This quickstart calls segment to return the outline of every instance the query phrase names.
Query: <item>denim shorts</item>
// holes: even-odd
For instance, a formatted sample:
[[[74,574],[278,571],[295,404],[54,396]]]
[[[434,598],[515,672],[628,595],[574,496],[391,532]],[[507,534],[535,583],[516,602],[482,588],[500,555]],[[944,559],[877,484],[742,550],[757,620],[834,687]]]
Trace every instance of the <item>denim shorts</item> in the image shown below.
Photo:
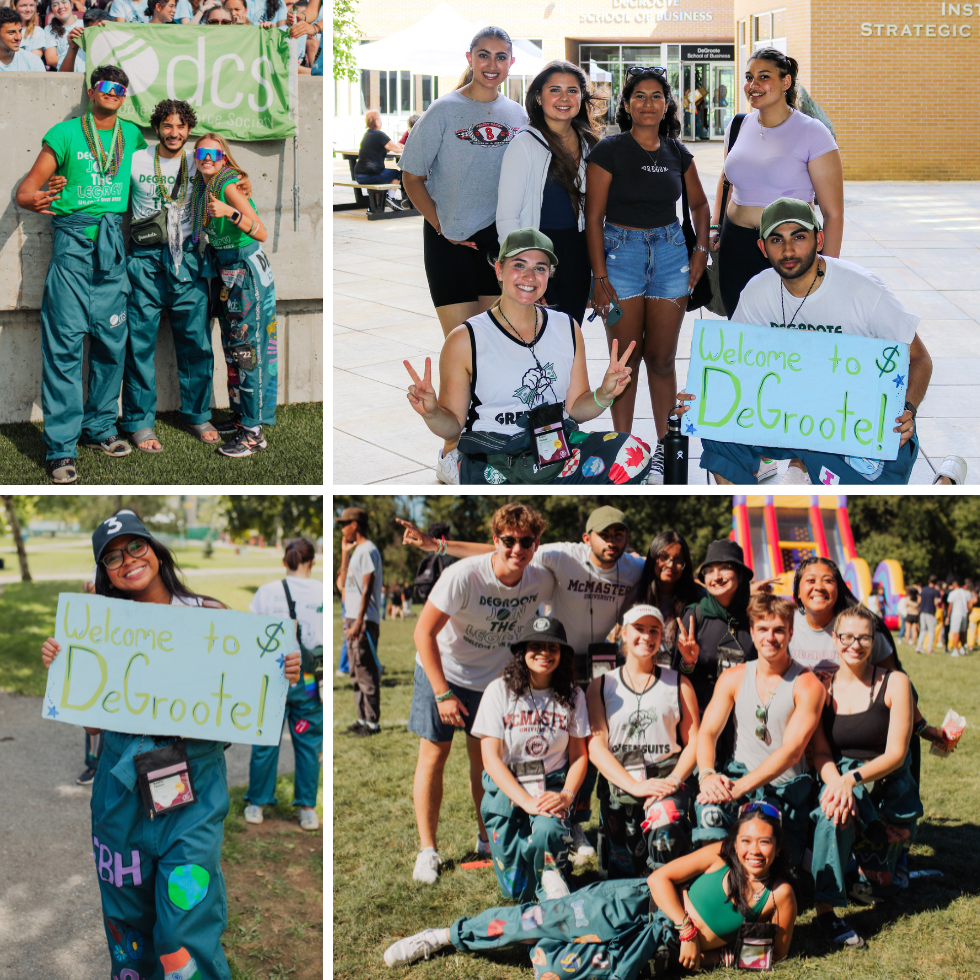
[[[643,296],[647,298],[676,298],[688,295],[690,267],[686,243],[680,223],[676,221],[669,225],[643,230],[629,229],[606,223],[603,230],[607,275],[620,300]]]
[[[408,726],[409,731],[432,742],[451,742],[455,733],[460,730],[455,726],[443,723],[440,717],[434,693],[426,674],[420,665],[416,662],[414,677],[414,689]],[[470,690],[451,684],[450,688],[468,713],[463,716],[466,734],[469,735],[482,699],[483,692]]]

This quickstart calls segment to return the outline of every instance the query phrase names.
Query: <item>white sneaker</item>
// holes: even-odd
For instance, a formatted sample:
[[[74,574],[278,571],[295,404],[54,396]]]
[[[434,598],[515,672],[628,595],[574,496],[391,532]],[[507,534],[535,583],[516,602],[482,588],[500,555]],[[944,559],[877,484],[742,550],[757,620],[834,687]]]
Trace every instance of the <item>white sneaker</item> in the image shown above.
[[[309,831],[314,831],[318,830],[320,825],[318,815],[315,809],[312,808],[300,807],[300,823],[301,829]]]
[[[940,467],[933,482],[933,486],[944,476],[950,479],[954,485],[962,485],[966,483],[967,469],[967,465],[964,458],[954,455],[946,457]]]
[[[437,852],[432,848],[427,848],[418,854],[413,873],[413,880],[432,885],[438,881],[441,860]]]
[[[247,823],[258,825],[263,823],[264,819],[263,810],[262,806],[250,805],[246,805],[244,812],[244,818]]]
[[[778,465],[776,461],[763,458],[759,469],[755,475],[758,481],[762,482],[776,475],[778,470]]]
[[[390,967],[408,965],[422,958],[428,960],[431,953],[449,945],[448,930],[427,929],[417,934],[400,940],[389,947],[384,954],[385,963]]]
[[[572,840],[571,849],[576,855],[586,857],[594,856],[596,852],[594,848],[589,841],[581,824],[576,823],[572,825]]]
[[[439,482],[448,485],[459,485],[460,481],[460,474],[459,476],[461,456],[458,449],[453,449],[446,457],[440,449],[436,469],[436,474]]]
[[[549,869],[543,871],[541,877],[541,883],[547,899],[556,899],[568,896],[570,891],[566,882],[562,876],[556,871]]]
[[[491,848],[489,838],[486,842],[478,837],[476,847],[477,854],[481,857],[491,857]]]
[[[779,484],[782,485],[811,485],[811,481],[807,472],[797,467],[790,465]]]

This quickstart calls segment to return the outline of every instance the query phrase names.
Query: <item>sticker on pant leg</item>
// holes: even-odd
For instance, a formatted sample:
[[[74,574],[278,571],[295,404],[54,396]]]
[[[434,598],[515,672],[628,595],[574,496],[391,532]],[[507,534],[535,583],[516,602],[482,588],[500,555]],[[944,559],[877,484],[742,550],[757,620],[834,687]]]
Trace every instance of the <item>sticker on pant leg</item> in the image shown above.
[[[525,871],[521,866],[504,871],[503,877],[504,882],[511,894],[516,896],[522,893],[527,884],[527,876]]]
[[[522,931],[531,931],[537,926],[541,926],[543,919],[543,913],[540,905],[536,905],[526,910],[522,914]]]
[[[488,924],[487,931],[487,937],[495,937],[502,936],[504,932],[505,921],[500,919],[494,919]]]
[[[111,974],[112,980],[143,980],[138,972],[131,968],[122,968],[118,974],[114,973]],[[194,975],[200,978],[200,972]]]
[[[483,475],[486,483],[493,485],[498,485],[505,482],[505,476],[492,466],[488,464],[485,468]]]
[[[626,483],[641,472],[650,461],[650,447],[636,436],[630,435],[619,449],[615,460],[609,471],[610,479],[616,484]]]
[[[580,465],[581,459],[581,450],[577,448],[572,450],[572,456],[566,461],[562,470],[559,475],[559,479],[566,478],[574,473]]]
[[[533,965],[540,966],[546,965],[547,959],[545,952],[540,946],[536,946],[531,957],[531,962]]]
[[[267,257],[260,247],[259,249],[248,256],[246,261],[253,267],[259,279],[259,282],[264,286],[271,286],[274,280],[271,265]]]
[[[821,465],[821,467],[818,478],[818,483],[825,485],[836,485],[840,483],[840,476]]]
[[[877,480],[884,470],[884,461],[877,459],[868,459],[859,457],[849,456],[843,459],[847,464],[869,482]]]
[[[108,918],[104,916],[107,928],[112,939],[117,943],[121,945],[123,942],[124,936],[122,931],[118,925]]]
[[[569,903],[574,913],[576,927],[583,928],[589,926],[589,920],[584,913],[584,899],[580,899]]]
[[[576,972],[581,968],[582,962],[582,957],[579,953],[570,952],[561,957],[559,964],[562,970],[567,973],[572,973]]]
[[[579,944],[589,944],[602,942],[599,936],[595,934],[590,934],[577,937],[573,940],[574,943]]]
[[[608,957],[600,953],[598,953],[593,956],[592,962],[592,966],[597,967],[595,968],[606,970],[610,968],[610,961]]]
[[[619,432],[607,432],[603,437],[603,441],[610,441],[615,439],[619,437]]]
[[[599,456],[592,456],[586,460],[582,467],[582,474],[586,477],[593,477],[601,475],[605,469],[605,464]]]
[[[722,828],[725,824],[725,819],[724,814],[721,808],[713,805],[708,805],[702,811],[700,821],[702,827],[713,828]]]
[[[181,947],[177,952],[161,955],[160,961],[164,971],[164,980],[201,980],[202,976],[194,959],[185,948]]]
[[[310,725],[308,720],[304,719],[299,719],[294,725],[294,732],[297,734],[303,734],[309,729]]]
[[[189,910],[195,907],[206,897],[209,887],[210,875],[207,870],[197,864],[188,864],[175,867],[168,877],[168,895],[172,903],[183,910]]]
[[[555,973],[550,971],[541,975],[540,980],[560,980],[559,976]]]
[[[137,960],[142,957],[144,944],[143,937],[141,933],[135,930],[131,930],[127,932],[125,949],[130,960]]]

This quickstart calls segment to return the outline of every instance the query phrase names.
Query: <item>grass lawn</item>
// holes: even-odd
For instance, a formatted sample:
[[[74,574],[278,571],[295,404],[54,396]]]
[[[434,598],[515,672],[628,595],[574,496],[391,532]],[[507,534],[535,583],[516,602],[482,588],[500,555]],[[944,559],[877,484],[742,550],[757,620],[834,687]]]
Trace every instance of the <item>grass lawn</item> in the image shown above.
[[[78,485],[165,485],[178,484],[213,485],[321,485],[323,481],[323,403],[300,403],[276,408],[277,425],[262,429],[269,448],[249,458],[231,459],[221,455],[180,427],[177,412],[158,414],[155,430],[164,448],[164,453],[151,455],[135,450],[122,459],[110,458],[101,452],[80,447],[78,451]],[[45,463],[45,447],[42,441],[43,422],[0,425],[0,484],[31,485],[50,485]],[[225,412],[219,409],[215,418],[224,417]]]
[[[534,975],[525,950],[475,956],[454,951],[393,971],[383,963],[382,954],[389,943],[427,927],[448,926],[457,918],[503,904],[491,869],[461,870],[458,863],[475,859],[476,824],[469,792],[465,747],[459,738],[447,766],[438,840],[444,864],[441,881],[435,886],[416,885],[411,877],[418,845],[412,800],[412,784],[418,741],[407,729],[413,684],[415,619],[383,622],[378,654],[386,669],[382,679],[382,735],[366,740],[349,738],[342,731],[355,717],[350,682],[334,677],[334,979],[339,980],[402,977],[436,980],[532,980]],[[789,960],[777,973],[788,980],[886,980],[976,980],[980,975],[980,780],[972,757],[980,745],[976,726],[980,692],[980,654],[956,660],[944,656],[922,657],[902,645],[899,653],[918,691],[924,715],[937,724],[953,706],[971,722],[956,753],[947,760],[924,754],[922,765],[924,815],[910,862],[910,870],[933,868],[943,871],[944,878],[915,881],[897,900],[874,909],[853,905],[844,913],[868,942],[865,950],[832,952],[812,931],[812,884],[804,884],[800,912]],[[574,874],[578,887],[598,878],[595,859]],[[335,607],[333,668],[338,664],[341,639],[338,603]],[[593,840],[598,821],[597,804],[588,831]],[[722,969],[713,975],[736,977],[735,972]]]

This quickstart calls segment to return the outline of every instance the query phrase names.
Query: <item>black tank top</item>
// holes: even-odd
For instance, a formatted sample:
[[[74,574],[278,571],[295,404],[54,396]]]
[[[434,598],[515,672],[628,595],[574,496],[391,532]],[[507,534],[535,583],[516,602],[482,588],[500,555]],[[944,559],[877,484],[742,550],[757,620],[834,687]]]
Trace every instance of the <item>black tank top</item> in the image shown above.
[[[828,737],[834,760],[839,761],[842,756],[869,761],[885,752],[890,716],[890,711],[885,702],[885,693],[891,671],[886,671],[877,696],[873,696],[877,668],[873,668],[871,691],[868,710],[848,715],[836,714],[833,709],[833,681],[831,685],[831,702],[823,708],[823,725]]]

